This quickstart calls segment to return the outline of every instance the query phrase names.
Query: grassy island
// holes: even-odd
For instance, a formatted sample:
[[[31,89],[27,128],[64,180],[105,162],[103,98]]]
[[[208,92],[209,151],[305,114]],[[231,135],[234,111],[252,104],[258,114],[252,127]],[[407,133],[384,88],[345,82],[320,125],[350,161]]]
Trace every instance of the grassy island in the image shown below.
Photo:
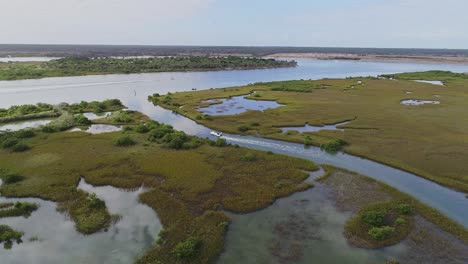
[[[332,190],[332,198],[339,209],[353,214],[346,224],[344,230],[344,234],[349,243],[358,247],[372,249],[380,248],[401,243],[408,247],[407,253],[396,259],[402,263],[420,263],[429,260],[438,259],[443,262],[462,262],[468,255],[468,231],[462,226],[451,220],[432,208],[421,203],[410,196],[399,191],[385,184],[376,181],[370,178],[342,169],[330,166],[324,166],[326,174],[318,181]]]
[[[266,83],[258,83],[245,86],[201,91],[176,93],[159,97],[155,95],[148,98],[155,103],[184,115],[206,126],[225,132],[247,134],[319,146],[332,152],[341,149],[349,153],[370,159],[411,172],[443,185],[466,192],[468,188],[468,125],[466,114],[468,75],[448,72],[424,72],[418,73],[399,74],[377,78],[358,78],[286,81]],[[237,115],[204,115],[199,108],[219,103],[219,100],[206,100],[228,98],[245,94],[247,99],[276,101],[284,106],[263,111],[247,111]],[[320,126],[336,124],[345,121],[351,121],[335,130],[327,130],[300,133],[296,131],[283,132],[280,128],[307,125]],[[401,102],[408,99],[435,101],[439,104],[405,105]],[[416,80],[441,80],[445,86],[416,82]]]
[[[227,70],[236,70],[259,69],[290,67],[294,67],[298,64],[294,61],[282,61],[282,60],[232,56],[224,57],[188,56],[184,57],[165,57],[143,58],[89,58],[85,57],[71,58],[65,58],[54,60],[47,62],[28,62],[0,63],[0,80],[9,80],[36,79],[50,77],[75,76],[105,74],[119,74],[140,73],[163,72],[202,71]]]
[[[88,234],[101,230],[109,225],[111,217],[104,203],[92,195],[76,188],[81,178],[96,186],[110,185],[121,188],[135,189],[143,185],[150,189],[140,195],[140,200],[156,211],[165,229],[160,233],[158,243],[144,254],[137,263],[212,263],[223,249],[224,236],[230,221],[223,211],[246,213],[266,207],[279,198],[313,186],[303,181],[310,175],[306,172],[318,169],[312,162],[290,157],[228,145],[224,140],[213,141],[189,136],[166,125],[151,121],[141,113],[130,111],[115,111],[111,115],[90,121],[94,123],[123,125],[122,131],[93,135],[83,132],[64,132],[60,129],[48,130],[36,129],[33,136],[21,140],[31,148],[23,152],[12,152],[7,149],[0,149],[0,168],[14,180],[1,186],[1,194],[8,197],[35,197],[58,202],[60,209],[69,214],[75,222],[78,231]],[[66,112],[59,119],[71,114]]]

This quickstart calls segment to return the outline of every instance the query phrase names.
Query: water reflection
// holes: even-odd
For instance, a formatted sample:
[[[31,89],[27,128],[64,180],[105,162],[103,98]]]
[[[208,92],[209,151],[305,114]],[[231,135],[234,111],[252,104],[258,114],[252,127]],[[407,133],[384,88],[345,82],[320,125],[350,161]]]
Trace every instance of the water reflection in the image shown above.
[[[204,101],[206,103],[212,103],[210,106],[198,108],[202,113],[215,116],[228,115],[234,115],[239,114],[245,112],[249,110],[259,111],[263,111],[279,107],[284,105],[279,104],[275,101],[267,101],[247,99],[245,95],[240,96],[236,96],[228,99],[216,99]]]
[[[427,104],[440,104],[440,101],[426,100],[410,99],[408,100],[404,100],[400,102],[401,104],[406,105],[410,105],[415,106]]]
[[[309,132],[317,132],[323,130],[333,130],[344,131],[344,129],[336,128],[339,126],[344,125],[349,123],[351,121],[345,121],[347,122],[343,122],[332,125],[317,126],[313,126],[306,124],[305,126],[299,127],[284,127],[280,129],[284,132],[282,133],[286,133],[289,131],[296,131],[300,133]]]
[[[18,217],[0,219],[0,224],[6,224],[17,230],[24,231],[23,243],[19,245],[14,245],[11,250],[0,249],[1,263],[16,264],[32,263],[41,264],[84,263],[90,264],[119,263],[125,264],[133,263],[138,256],[154,243],[157,234],[162,228],[155,212],[149,207],[138,202],[138,195],[145,190],[141,189],[132,192],[121,190],[111,187],[94,187],[81,180],[79,188],[91,193],[96,193],[99,198],[104,199],[111,213],[121,215],[122,219],[114,225],[108,231],[86,236],[76,232],[73,222],[63,214],[56,211],[56,203],[33,198],[17,199],[12,199],[0,197],[0,202],[15,201],[19,200],[38,203],[41,207],[28,218]],[[38,241],[28,241],[32,237],[37,237]]]
[[[74,128],[68,131],[72,132],[76,132],[80,131],[92,134],[99,134],[112,132],[121,131],[123,127],[119,126],[102,124],[94,124],[85,129],[78,128]]]
[[[416,82],[425,83],[431,84],[435,85],[444,86],[444,83],[441,81],[437,81],[421,80],[415,80]]]
[[[0,81],[0,107],[4,108],[13,105],[42,102],[57,104],[62,102],[75,103],[82,101],[104,100],[114,98],[121,99],[129,108],[132,103],[140,104],[145,101],[147,96],[154,93],[164,94],[168,92],[189,91],[195,86],[199,90],[213,88],[235,86],[258,82],[300,79],[340,78],[352,76],[374,76],[386,73],[388,74],[402,72],[434,70],[448,70],[458,72],[468,72],[468,65],[432,64],[379,62],[349,61],[336,61],[306,60],[298,60],[299,67],[290,68],[234,71],[161,73],[104,75],[75,77],[49,78],[34,80],[10,81]]]
[[[345,223],[351,214],[338,211],[328,197],[328,192],[323,186],[319,185],[307,191],[295,194],[289,197],[280,199],[266,209],[246,215],[230,215],[232,220],[226,240],[226,247],[218,262],[223,264],[250,263],[254,264],[313,263],[353,263],[384,263],[386,259],[404,254],[406,250],[404,244],[389,247],[379,250],[367,250],[349,246],[346,240],[342,235]]]
[[[39,119],[41,120],[23,121],[15,122],[4,124],[0,124],[0,131],[4,131],[8,130],[12,131],[16,131],[27,128],[37,128],[44,125],[48,124],[54,119]]]

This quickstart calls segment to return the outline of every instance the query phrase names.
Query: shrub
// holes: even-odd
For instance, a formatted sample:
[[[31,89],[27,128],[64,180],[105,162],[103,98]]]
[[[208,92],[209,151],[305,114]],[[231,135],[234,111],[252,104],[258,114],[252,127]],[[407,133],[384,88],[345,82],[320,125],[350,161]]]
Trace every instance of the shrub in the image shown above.
[[[243,132],[245,132],[249,130],[250,128],[246,125],[241,125],[238,127],[238,131]]]
[[[150,130],[148,126],[144,124],[141,124],[137,126],[135,130],[136,132],[141,133],[146,133],[150,131],[148,130]]]
[[[49,133],[51,133],[56,132],[56,128],[50,125],[47,125],[42,127],[42,132]]]
[[[8,138],[2,142],[2,148],[10,148],[14,146],[19,143],[18,139],[14,138]]]
[[[20,175],[16,173],[7,171],[8,170],[1,170],[0,168],[0,177],[2,180],[4,184],[11,184],[22,181],[24,178]]]
[[[163,124],[151,130],[148,140],[153,141],[157,141],[157,140],[162,138],[167,134],[174,132],[174,130],[172,126]]]
[[[253,153],[248,153],[240,157],[241,162],[242,161],[246,161],[251,162],[256,160],[256,155]]]
[[[252,122],[251,124],[250,122],[250,126],[256,127],[261,125],[259,124],[261,123],[256,122]]]
[[[23,152],[31,149],[31,147],[23,143],[19,143],[15,145],[14,145],[11,150],[14,152]]]
[[[175,131],[177,132],[170,133],[165,135],[162,140],[166,145],[167,146],[174,149],[179,149],[183,148],[185,142],[189,141],[190,139],[185,133],[180,131]]]
[[[132,146],[130,145],[135,145],[136,143],[131,137],[127,136],[123,136],[119,138],[114,142],[114,145],[121,147]]]
[[[77,114],[79,115],[74,116],[74,121],[76,125],[84,125],[82,126],[90,125],[92,122],[82,114]]]
[[[321,148],[327,152],[334,153],[340,150],[341,150],[341,148],[347,144],[346,142],[340,139],[339,139],[328,142],[322,145]]]
[[[395,229],[392,227],[388,226],[385,226],[381,227],[372,227],[368,232],[368,233],[373,239],[378,240],[383,240],[391,236],[393,233]]]
[[[20,130],[15,133],[18,138],[30,138],[35,136],[35,132],[31,129],[24,129]]]
[[[383,225],[384,221],[385,214],[384,213],[380,211],[375,211],[374,210],[370,211],[364,212],[362,216],[361,215],[361,220],[365,223],[369,225],[374,227],[378,227]]]
[[[0,243],[4,243],[3,242],[10,244],[9,247],[6,243],[5,245],[7,248],[12,246],[11,245],[12,241],[17,241],[15,242],[19,243],[21,242],[21,238],[23,235],[23,233],[15,230],[10,227],[6,225],[0,225]]]
[[[201,240],[195,237],[190,237],[184,241],[177,244],[172,251],[172,255],[173,254],[179,259],[190,259],[196,257],[199,253],[199,252],[201,245]]]
[[[226,139],[222,138],[218,138],[215,143],[215,146],[220,147],[222,147],[227,146],[227,142]]]
[[[398,209],[401,214],[405,214],[406,215],[411,213],[412,211],[412,209],[410,205],[408,204],[399,204],[398,207]]]
[[[87,199],[89,203],[89,207],[94,208],[92,209],[97,209],[104,208],[105,206],[105,202],[103,200],[99,199],[95,193],[91,193],[87,198]]]
[[[395,224],[398,225],[402,225],[406,223],[406,220],[403,218],[402,217],[398,217],[395,221]]]

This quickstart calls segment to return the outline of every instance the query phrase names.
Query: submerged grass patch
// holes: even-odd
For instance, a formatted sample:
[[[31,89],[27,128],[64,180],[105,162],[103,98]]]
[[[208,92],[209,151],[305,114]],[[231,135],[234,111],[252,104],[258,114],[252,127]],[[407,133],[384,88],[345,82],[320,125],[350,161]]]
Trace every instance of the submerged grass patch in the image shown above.
[[[463,191],[468,191],[468,130],[468,123],[461,117],[466,115],[466,108],[468,80],[465,75],[447,72],[427,72],[393,75],[397,80],[370,78],[327,79],[312,81],[307,80],[252,84],[247,86],[189,92],[175,93],[170,95],[170,103],[166,103],[165,96],[148,98],[165,108],[173,110],[213,129],[230,133],[241,133],[318,146],[327,146],[370,159],[411,172],[443,185]],[[227,98],[252,93],[254,90],[261,100],[274,100],[286,106],[262,111],[249,111],[233,116],[212,116],[208,119],[203,117],[198,109],[205,106],[207,100]],[[294,133],[283,133],[279,127],[335,124],[347,120],[353,120],[342,127],[345,131],[331,130],[323,130],[318,132]],[[399,104],[403,100],[408,99],[406,91],[412,91],[412,97],[427,100],[432,100],[435,94],[440,96],[440,104],[412,107]],[[444,81],[444,87],[410,81],[404,79],[434,79]],[[346,145],[330,143],[341,141],[349,143]],[[251,126],[254,122],[259,125]]]

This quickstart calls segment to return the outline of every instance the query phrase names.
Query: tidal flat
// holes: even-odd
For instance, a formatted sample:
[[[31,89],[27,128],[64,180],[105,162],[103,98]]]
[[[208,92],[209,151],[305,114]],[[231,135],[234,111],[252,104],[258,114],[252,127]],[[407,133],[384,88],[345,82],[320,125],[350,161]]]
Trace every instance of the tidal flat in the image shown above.
[[[468,152],[467,137],[468,123],[465,117],[466,88],[468,84],[468,75],[449,72],[434,71],[428,72],[388,75],[378,78],[373,77],[361,78],[306,80],[258,83],[245,86],[192,92],[173,93],[169,102],[163,98],[151,98],[154,103],[175,111],[211,128],[224,132],[258,136],[319,146],[325,146],[338,140],[344,143],[339,148],[348,153],[373,160],[408,171],[440,184],[462,191],[468,191]],[[200,116],[199,108],[205,100],[226,98],[249,94],[256,90],[255,97],[246,97],[249,99],[275,101],[286,106],[262,111],[251,111],[229,116]],[[353,121],[339,127],[344,130],[325,130],[316,132],[296,133],[282,133],[281,127],[310,125],[315,126],[330,125],[349,120]],[[439,95],[440,104],[428,104],[417,106],[407,106],[399,103],[408,98],[407,91],[412,91],[411,97],[423,100],[432,100],[434,94]],[[411,81],[420,79],[444,81],[445,86],[441,86]]]

